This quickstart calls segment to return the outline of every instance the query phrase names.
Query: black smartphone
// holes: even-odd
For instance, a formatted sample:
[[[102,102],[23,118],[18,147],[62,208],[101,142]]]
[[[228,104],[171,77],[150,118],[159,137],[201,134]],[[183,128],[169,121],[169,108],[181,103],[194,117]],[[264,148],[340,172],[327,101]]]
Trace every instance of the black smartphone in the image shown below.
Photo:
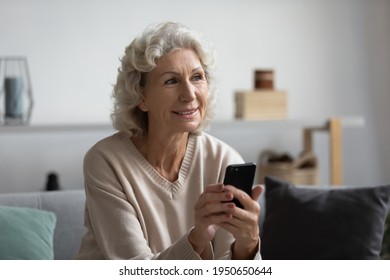
[[[225,185],[232,185],[244,191],[248,194],[251,195],[255,174],[256,168],[256,163],[244,163],[242,164],[235,164],[227,166],[225,176],[223,183]],[[242,204],[235,197],[233,200],[237,207],[243,208]]]

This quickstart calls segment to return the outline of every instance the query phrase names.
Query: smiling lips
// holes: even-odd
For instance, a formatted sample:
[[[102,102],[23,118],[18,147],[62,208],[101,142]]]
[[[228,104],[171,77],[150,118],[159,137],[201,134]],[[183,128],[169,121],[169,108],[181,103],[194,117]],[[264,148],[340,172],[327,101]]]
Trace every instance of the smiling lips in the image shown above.
[[[196,108],[191,110],[185,111],[172,111],[173,113],[181,116],[185,116],[188,115],[188,116],[192,115],[197,112],[198,108]]]

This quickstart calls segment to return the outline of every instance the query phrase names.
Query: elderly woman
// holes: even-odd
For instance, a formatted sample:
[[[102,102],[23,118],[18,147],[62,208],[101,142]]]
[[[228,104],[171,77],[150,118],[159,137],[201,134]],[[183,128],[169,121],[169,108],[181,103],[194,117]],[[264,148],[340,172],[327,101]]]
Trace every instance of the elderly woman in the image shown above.
[[[212,117],[215,95],[213,84],[213,57],[200,35],[179,24],[168,22],[148,28],[128,46],[122,59],[113,95],[115,102],[112,117],[117,133],[98,142],[86,154],[84,164],[86,196],[85,223],[87,228],[77,259],[261,259],[258,220],[260,209],[257,200],[262,190],[261,185],[253,188],[252,197],[233,186],[222,184],[226,165],[243,162],[242,157],[233,149],[221,141],[203,132]],[[245,208],[238,208],[230,201],[236,197]]]

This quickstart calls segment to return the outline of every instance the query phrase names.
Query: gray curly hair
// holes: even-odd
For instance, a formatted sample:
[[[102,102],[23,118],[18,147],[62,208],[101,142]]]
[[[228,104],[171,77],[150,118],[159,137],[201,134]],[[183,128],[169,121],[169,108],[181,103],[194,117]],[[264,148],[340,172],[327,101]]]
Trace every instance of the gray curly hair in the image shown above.
[[[140,110],[138,106],[143,99],[141,88],[145,85],[146,74],[156,67],[156,60],[161,57],[177,49],[186,48],[194,50],[197,54],[204,69],[209,89],[206,112],[203,122],[199,126],[193,133],[198,134],[206,128],[215,114],[215,108],[216,92],[214,82],[214,53],[209,42],[203,38],[200,33],[193,31],[178,23],[170,22],[166,22],[150,26],[139,36],[134,39],[130,45],[126,48],[125,53],[121,60],[121,66],[118,70],[117,81],[113,90],[114,108],[111,116],[113,123],[115,129],[129,133],[130,136],[147,135],[148,121],[147,113]]]

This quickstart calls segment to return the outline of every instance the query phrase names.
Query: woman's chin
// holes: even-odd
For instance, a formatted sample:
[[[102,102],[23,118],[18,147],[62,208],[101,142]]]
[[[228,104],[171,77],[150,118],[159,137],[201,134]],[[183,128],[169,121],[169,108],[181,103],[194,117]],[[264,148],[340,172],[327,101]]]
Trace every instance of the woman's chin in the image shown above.
[[[187,132],[192,132],[196,130],[200,125],[200,123],[198,122],[190,122],[192,123],[187,123],[184,125],[183,125],[178,126],[175,128],[182,132],[184,133]]]

